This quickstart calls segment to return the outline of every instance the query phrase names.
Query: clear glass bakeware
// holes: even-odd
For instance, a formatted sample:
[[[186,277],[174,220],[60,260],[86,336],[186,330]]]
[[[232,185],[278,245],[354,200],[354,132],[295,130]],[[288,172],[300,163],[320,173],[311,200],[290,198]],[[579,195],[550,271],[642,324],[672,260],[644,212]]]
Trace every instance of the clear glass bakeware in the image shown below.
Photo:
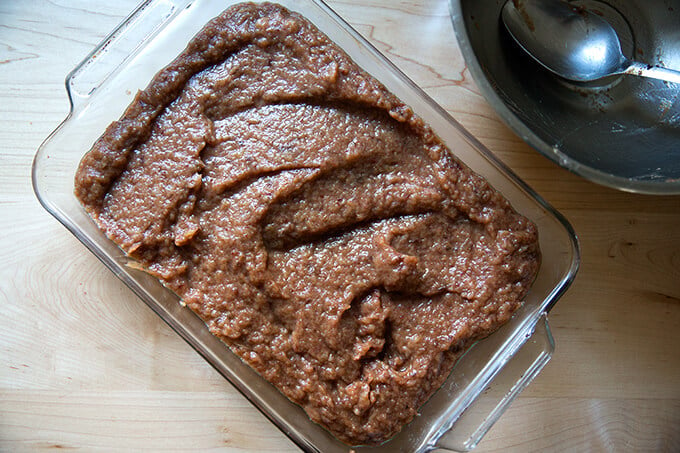
[[[52,214],[168,324],[303,450],[311,452],[346,452],[349,448],[310,420],[299,406],[292,403],[236,356],[218,339],[210,334],[204,323],[187,308],[181,306],[178,297],[149,275],[130,266],[125,254],[98,229],[73,195],[75,171],[80,160],[110,123],[119,118],[138,90],[144,88],[156,73],[175,58],[206,22],[237,1],[189,0],[150,0],[143,3],[67,76],[66,86],[71,104],[69,116],[43,143],[35,156],[32,175],[34,189],[42,205]],[[281,4],[304,15],[342,48],[362,67],[383,83],[428,122],[458,158],[484,177],[510,200],[514,207],[538,224],[543,260],[538,276],[522,307],[508,323],[492,335],[476,343],[459,361],[445,384],[421,409],[420,414],[395,437],[379,447],[355,447],[356,453],[405,451],[423,452],[435,449],[466,451],[472,449],[521,390],[526,387],[551,357],[554,347],[547,320],[547,313],[573,280],[579,264],[579,250],[576,236],[567,221],[498,160],[409,79],[325,4],[319,0],[281,0]]]

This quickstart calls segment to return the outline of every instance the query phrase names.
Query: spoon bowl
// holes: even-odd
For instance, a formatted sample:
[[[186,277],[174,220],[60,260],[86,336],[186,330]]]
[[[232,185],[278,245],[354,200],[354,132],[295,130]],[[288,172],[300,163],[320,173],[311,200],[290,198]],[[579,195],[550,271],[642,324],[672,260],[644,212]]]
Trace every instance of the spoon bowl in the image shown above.
[[[569,80],[580,82],[590,82],[618,74],[630,74],[680,83],[680,72],[656,66],[651,66],[629,60],[622,53],[619,37],[611,25],[602,17],[582,7],[560,0],[508,0],[502,10],[502,19],[509,33],[520,46],[541,65],[559,76]]]

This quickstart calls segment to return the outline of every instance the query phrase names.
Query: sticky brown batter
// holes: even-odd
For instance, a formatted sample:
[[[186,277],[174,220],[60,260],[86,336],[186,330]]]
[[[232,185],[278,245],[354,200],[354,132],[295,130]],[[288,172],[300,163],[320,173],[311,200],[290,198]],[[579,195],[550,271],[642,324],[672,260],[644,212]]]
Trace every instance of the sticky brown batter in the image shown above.
[[[443,382],[466,347],[502,325],[519,306],[539,267],[536,226],[513,210],[507,201],[481,178],[455,159],[426,124],[306,20],[276,4],[239,4],[211,21],[190,43],[184,53],[159,73],[83,159],[76,175],[76,196],[105,233],[179,296],[240,357],[339,439],[350,444],[379,444],[394,435]]]

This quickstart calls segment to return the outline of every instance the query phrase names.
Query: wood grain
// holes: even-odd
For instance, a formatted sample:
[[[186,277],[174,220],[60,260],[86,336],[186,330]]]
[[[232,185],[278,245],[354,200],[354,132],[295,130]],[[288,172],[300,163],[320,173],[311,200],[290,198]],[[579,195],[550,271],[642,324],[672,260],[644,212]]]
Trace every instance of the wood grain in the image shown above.
[[[0,269],[0,451],[38,451],[50,449],[114,450],[297,451],[296,447],[272,425],[39,206],[29,181],[32,157],[43,139],[65,118],[69,108],[63,85],[64,76],[135,6],[136,1],[34,1],[0,2],[0,248],[4,265]],[[623,193],[594,185],[562,169],[533,151],[508,129],[480,95],[455,43],[446,0],[345,0],[328,2],[469,130],[571,221],[581,239],[583,260],[577,281],[549,315],[557,346],[553,360],[482,441],[478,451],[680,451],[680,197],[651,197]]]

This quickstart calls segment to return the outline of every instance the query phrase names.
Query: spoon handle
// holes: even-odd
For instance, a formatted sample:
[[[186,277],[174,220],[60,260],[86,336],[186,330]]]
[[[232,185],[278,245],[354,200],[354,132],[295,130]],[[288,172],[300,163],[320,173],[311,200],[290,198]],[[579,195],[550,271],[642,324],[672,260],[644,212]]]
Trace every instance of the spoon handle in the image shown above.
[[[675,83],[680,83],[680,71],[673,70],[657,66],[651,66],[638,62],[631,62],[630,66],[622,72],[623,73],[662,80]]]

